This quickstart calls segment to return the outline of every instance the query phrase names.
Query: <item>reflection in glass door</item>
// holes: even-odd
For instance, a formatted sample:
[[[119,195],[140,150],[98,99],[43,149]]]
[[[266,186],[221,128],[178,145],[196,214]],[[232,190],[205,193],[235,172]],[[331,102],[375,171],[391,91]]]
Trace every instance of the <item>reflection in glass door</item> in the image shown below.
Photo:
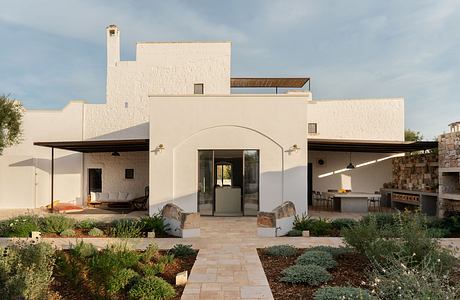
[[[243,199],[244,215],[257,215],[259,208],[259,150],[243,150],[244,162],[244,182]]]
[[[214,152],[211,150],[198,150],[199,169],[198,192],[198,210],[201,215],[212,215],[214,210]]]

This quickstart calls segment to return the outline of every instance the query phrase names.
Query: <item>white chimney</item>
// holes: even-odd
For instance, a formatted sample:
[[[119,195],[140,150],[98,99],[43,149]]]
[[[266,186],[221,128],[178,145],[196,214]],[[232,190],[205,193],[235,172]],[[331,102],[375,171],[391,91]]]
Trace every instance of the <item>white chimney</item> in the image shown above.
[[[107,67],[112,66],[116,66],[117,64],[120,60],[120,32],[117,26],[115,25],[110,25],[106,27],[107,43]]]

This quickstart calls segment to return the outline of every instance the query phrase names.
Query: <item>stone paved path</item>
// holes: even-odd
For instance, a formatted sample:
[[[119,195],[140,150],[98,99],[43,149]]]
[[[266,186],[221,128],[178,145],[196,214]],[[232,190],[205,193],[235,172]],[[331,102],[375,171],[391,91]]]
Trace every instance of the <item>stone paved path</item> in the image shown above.
[[[170,238],[162,239],[128,239],[127,242],[137,249],[143,249],[151,243],[156,243],[162,249],[169,249],[175,244],[190,244],[195,248],[200,250],[182,297],[183,300],[198,299],[273,299],[272,295],[260,261],[257,254],[256,249],[279,244],[289,244],[299,247],[310,247],[320,245],[341,246],[342,242],[341,238],[318,238],[312,237],[308,238],[296,237],[261,238],[256,236],[256,219],[252,217],[201,217],[201,237],[185,239]],[[58,247],[66,248],[75,243],[76,238],[61,238],[57,239],[46,239]],[[110,243],[120,242],[120,239],[101,238],[85,239],[101,248]],[[444,246],[460,247],[460,239],[444,239],[440,241]],[[10,243],[12,239],[0,238],[0,246]]]

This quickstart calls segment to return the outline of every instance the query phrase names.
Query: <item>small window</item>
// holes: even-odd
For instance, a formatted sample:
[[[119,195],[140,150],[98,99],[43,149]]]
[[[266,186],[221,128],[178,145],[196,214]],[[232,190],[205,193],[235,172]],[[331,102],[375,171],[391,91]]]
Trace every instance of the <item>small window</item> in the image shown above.
[[[313,134],[317,133],[317,123],[308,123],[308,133]]]
[[[125,102],[124,105],[125,108],[128,108],[128,102]]]
[[[112,29],[110,30],[109,31],[110,36],[114,36],[115,34],[115,30]]]
[[[201,84],[194,84],[194,94],[204,94],[204,84],[200,83]]]
[[[134,169],[125,169],[125,179],[134,179]]]

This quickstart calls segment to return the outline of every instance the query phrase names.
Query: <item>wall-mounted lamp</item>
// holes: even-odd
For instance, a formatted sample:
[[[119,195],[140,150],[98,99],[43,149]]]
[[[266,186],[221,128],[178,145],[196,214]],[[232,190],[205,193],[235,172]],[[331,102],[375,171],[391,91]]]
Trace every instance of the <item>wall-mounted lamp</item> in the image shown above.
[[[300,147],[296,144],[293,145],[287,150],[284,151],[287,152],[290,156],[292,152],[293,154],[293,152],[296,153],[300,150]]]
[[[297,144],[294,144],[291,148],[291,150],[297,153],[300,149]]]
[[[115,151],[116,152],[112,152],[111,156],[120,156],[120,153]]]
[[[160,153],[164,150],[165,150],[165,146],[163,144],[159,144],[159,145],[155,147],[155,149],[151,150],[152,153],[153,151],[156,155]]]

